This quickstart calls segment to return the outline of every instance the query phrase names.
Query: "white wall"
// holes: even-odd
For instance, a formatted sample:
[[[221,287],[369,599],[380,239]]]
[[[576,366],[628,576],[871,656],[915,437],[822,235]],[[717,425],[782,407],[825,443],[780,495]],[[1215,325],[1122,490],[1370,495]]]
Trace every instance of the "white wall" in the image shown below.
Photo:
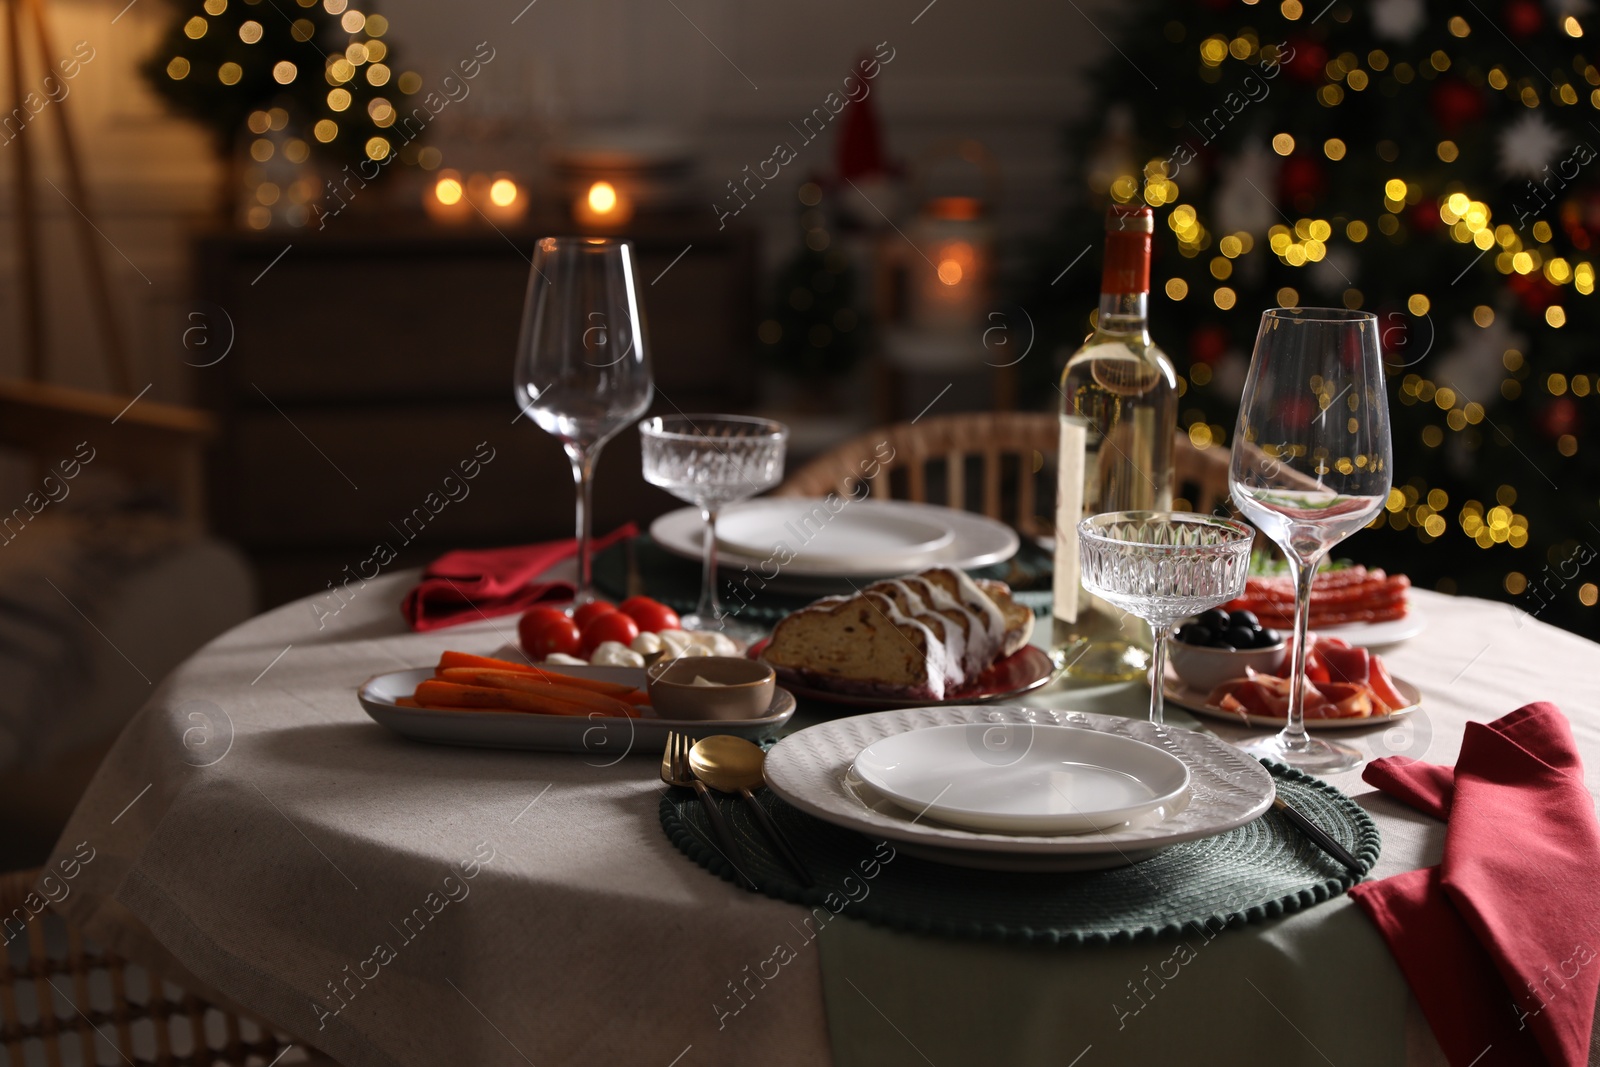
[[[735,3],[730,0],[534,0],[483,0],[469,4],[390,0],[379,7],[391,20],[390,42],[430,84],[484,40],[498,53],[462,107],[443,113],[435,131],[447,162],[479,169],[526,168],[538,157],[542,139],[599,122],[645,121],[678,127],[703,148],[702,176],[709,192],[757,161],[850,72],[859,52],[886,40],[896,53],[874,86],[892,157],[911,162],[942,138],[977,137],[999,157],[1005,184],[998,220],[1002,236],[1025,237],[1051,220],[1059,200],[1061,122],[1079,107],[1083,66],[1104,47],[1104,40],[1073,4],[905,0],[886,2]],[[182,397],[185,379],[180,341],[188,286],[187,239],[212,207],[217,178],[206,141],[195,128],[167,116],[134,72],[172,10],[159,0],[68,0],[48,5],[58,51],[86,39],[96,55],[72,84],[67,106],[80,137],[108,265],[135,345],[139,381],[154,381],[153,396]],[[46,238],[46,278],[51,294],[52,378],[104,387],[72,222],[74,210],[46,184],[36,198]],[[817,141],[741,219],[766,225],[775,256],[789,239],[794,187],[806,170],[831,168],[832,138]],[[9,234],[0,241],[0,307],[11,343],[0,347],[0,375],[20,374],[16,250]],[[49,107],[25,131],[46,174],[63,187]],[[0,206],[12,210],[14,144],[0,147]],[[1079,0],[1091,17],[1110,0]]]

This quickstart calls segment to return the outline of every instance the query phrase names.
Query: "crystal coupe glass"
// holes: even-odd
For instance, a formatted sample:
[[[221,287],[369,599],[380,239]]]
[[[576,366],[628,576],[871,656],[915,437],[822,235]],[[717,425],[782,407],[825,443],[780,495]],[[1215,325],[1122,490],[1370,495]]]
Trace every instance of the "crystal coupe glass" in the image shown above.
[[[716,590],[717,568],[716,521],[720,507],[751,497],[779,483],[783,474],[788,428],[780,422],[759,418],[710,414],[652,417],[639,424],[645,480],[700,508],[704,522],[702,591],[696,611],[681,620],[686,630],[717,630],[743,644],[762,635],[763,629],[738,621],[721,609]]]
[[[1123,511],[1092,516],[1079,523],[1081,579],[1086,589],[1114,606],[1146,621],[1152,632],[1154,650],[1151,681],[1150,720],[1157,725],[1163,723],[1163,692],[1168,635],[1176,622],[1239,596],[1244,588],[1254,530],[1243,522],[1195,513],[1146,511]]]

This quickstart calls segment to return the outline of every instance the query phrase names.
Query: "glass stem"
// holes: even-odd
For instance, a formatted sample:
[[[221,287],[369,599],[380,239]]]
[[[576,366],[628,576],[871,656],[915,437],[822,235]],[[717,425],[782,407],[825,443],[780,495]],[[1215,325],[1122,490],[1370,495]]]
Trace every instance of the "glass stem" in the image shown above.
[[[593,468],[599,451],[599,446],[587,447],[577,442],[569,442],[564,446],[571,463],[576,491],[576,505],[577,577],[574,604],[583,604],[595,598],[592,584],[591,529]]]
[[[1312,585],[1321,554],[1307,561],[1290,551],[1287,555],[1294,572],[1296,591],[1296,603],[1289,711],[1286,725],[1279,735],[1284,745],[1291,749],[1302,749],[1309,745],[1310,739],[1304,725],[1304,712],[1306,679],[1305,673],[1308,656],[1307,639]]]
[[[701,593],[696,613],[703,628],[722,618],[717,593],[717,560],[716,531],[717,511],[715,507],[706,506],[701,508],[705,529],[703,548],[703,577]]]
[[[1167,657],[1167,645],[1171,623],[1163,623],[1159,625],[1152,623],[1151,628],[1153,643],[1150,713],[1150,721],[1157,726],[1164,725],[1164,680]]]

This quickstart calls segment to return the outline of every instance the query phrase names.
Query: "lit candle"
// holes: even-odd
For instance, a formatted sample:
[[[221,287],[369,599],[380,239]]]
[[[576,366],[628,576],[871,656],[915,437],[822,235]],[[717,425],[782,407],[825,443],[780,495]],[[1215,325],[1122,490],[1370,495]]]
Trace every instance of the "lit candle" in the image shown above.
[[[970,329],[980,322],[988,290],[991,234],[988,224],[983,220],[980,203],[972,198],[949,197],[931,201],[912,228],[911,238],[932,265],[931,271],[922,261],[912,262],[912,322],[921,329],[950,330]]]
[[[480,198],[474,195],[474,200],[489,219],[496,223],[517,223],[527,214],[529,198],[508,173],[497,173],[487,180],[486,194]]]
[[[574,220],[583,228],[598,230],[611,230],[625,225],[632,217],[633,207],[630,199],[610,181],[594,181],[573,203]]]
[[[424,191],[423,204],[426,213],[432,221],[444,224],[460,224],[475,214],[466,198],[466,190],[461,175],[453,170],[442,170]]]

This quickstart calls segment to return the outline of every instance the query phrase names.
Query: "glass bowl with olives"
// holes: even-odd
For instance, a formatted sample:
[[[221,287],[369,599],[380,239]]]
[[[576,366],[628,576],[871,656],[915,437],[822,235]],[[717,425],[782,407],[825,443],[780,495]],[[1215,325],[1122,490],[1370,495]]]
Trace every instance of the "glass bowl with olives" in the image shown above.
[[[1227,611],[1216,607],[1189,619],[1180,625],[1168,652],[1174,670],[1184,683],[1196,690],[1208,693],[1223,682],[1245,676],[1248,668],[1266,674],[1276,673],[1287,657],[1287,642],[1278,631],[1262,626],[1255,614],[1247,610]]]

